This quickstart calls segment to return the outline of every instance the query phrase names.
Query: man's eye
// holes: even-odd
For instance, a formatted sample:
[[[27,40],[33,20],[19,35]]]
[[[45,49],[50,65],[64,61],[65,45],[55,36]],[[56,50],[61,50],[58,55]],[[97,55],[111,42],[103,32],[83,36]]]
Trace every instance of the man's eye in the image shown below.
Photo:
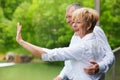
[[[66,18],[71,18],[71,16],[66,16]]]
[[[73,16],[68,16],[70,18]]]

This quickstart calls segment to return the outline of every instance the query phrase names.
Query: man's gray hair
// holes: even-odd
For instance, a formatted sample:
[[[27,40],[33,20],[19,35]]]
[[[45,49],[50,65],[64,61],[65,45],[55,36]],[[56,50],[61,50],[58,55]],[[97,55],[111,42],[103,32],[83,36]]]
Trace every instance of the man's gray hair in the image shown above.
[[[83,7],[79,4],[77,3],[73,3],[75,4],[72,4],[68,6],[67,5],[66,11],[70,9],[71,7],[75,7],[75,9],[78,9]]]

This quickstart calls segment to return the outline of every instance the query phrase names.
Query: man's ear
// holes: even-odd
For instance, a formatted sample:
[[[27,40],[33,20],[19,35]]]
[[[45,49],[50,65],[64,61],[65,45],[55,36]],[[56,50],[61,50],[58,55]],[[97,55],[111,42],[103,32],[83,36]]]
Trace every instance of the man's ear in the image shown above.
[[[90,22],[87,28],[87,32],[88,31],[91,29],[92,25]]]

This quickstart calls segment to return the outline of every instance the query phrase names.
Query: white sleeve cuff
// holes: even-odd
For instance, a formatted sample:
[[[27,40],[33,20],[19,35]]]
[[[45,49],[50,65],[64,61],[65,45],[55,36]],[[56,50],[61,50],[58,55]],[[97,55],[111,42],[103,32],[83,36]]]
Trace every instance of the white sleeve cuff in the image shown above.
[[[99,64],[98,62],[99,68],[99,73],[106,73],[108,71],[108,67],[103,64],[105,63],[102,63],[102,60]]]

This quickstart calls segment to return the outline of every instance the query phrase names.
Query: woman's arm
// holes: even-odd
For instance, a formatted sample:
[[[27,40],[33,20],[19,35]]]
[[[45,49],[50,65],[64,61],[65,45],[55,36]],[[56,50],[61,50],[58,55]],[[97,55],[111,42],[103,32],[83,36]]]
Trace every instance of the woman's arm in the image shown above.
[[[22,27],[18,22],[17,26],[17,30],[16,41],[23,47],[35,55],[39,57],[43,54],[45,54],[45,53],[42,49],[42,48],[34,45],[27,42],[22,39],[21,32]]]

